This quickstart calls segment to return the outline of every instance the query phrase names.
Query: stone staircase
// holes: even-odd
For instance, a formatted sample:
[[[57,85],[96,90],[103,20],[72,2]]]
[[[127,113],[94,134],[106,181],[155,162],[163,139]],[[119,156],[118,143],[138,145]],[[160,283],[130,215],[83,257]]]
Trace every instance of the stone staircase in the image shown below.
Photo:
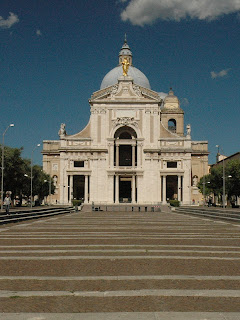
[[[240,239],[239,226],[214,220],[204,220],[194,216],[184,215],[174,212],[99,212],[77,212],[34,221],[26,221],[20,224],[0,226],[0,319],[22,319],[26,320],[37,319],[141,319],[179,319],[193,320],[202,319],[240,319]]]

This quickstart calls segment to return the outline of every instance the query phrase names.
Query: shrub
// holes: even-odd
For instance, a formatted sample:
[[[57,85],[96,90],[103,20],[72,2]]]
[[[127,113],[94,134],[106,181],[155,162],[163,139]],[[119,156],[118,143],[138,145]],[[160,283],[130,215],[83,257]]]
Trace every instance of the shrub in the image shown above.
[[[170,200],[169,202],[171,206],[175,207],[179,207],[180,206],[180,202],[177,200]]]
[[[72,200],[72,204],[75,208],[75,206],[80,206],[81,205],[83,201],[81,200]]]

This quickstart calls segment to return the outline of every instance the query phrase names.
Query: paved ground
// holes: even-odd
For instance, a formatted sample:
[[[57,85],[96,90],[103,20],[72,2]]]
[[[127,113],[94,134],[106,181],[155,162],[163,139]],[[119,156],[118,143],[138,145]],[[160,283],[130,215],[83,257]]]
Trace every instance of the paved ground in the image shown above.
[[[183,320],[236,320],[240,318],[240,225],[198,218],[174,213],[112,212],[79,212],[62,216],[0,227],[0,319],[48,320],[57,319],[115,320],[129,319],[170,320],[174,319]]]

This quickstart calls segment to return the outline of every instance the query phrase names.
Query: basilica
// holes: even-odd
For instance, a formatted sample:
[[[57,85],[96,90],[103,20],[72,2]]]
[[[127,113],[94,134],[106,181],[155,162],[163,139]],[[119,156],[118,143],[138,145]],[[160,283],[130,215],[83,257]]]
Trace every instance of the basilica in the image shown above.
[[[184,125],[184,112],[177,97],[171,88],[166,97],[160,96],[158,92],[152,90],[148,79],[143,72],[133,66],[133,56],[126,39],[118,55],[118,65],[105,75],[98,91],[94,92],[89,100],[91,116],[86,127],[76,134],[68,135],[64,123],[60,125],[59,140],[43,140],[43,168],[53,179],[55,186],[55,193],[51,197],[51,202],[59,204],[70,204],[73,199],[83,200],[85,204],[93,203],[98,204],[122,204],[127,203],[143,205],[148,204],[165,204],[171,200],[179,200],[182,205],[201,204],[203,197],[197,186],[200,178],[208,172],[208,141],[192,141],[191,136],[191,125]]]

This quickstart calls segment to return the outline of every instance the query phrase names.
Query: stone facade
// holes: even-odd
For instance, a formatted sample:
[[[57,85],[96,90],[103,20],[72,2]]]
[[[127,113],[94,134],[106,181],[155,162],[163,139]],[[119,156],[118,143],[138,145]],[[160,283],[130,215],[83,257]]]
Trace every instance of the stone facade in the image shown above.
[[[56,185],[56,192],[51,198],[52,203],[67,204],[73,199],[83,199],[85,203],[100,203],[111,204],[115,203],[164,204],[170,199],[177,199],[183,204],[188,205],[202,201],[202,195],[198,192],[197,184],[201,176],[208,172],[208,143],[204,141],[191,141],[191,128],[189,124],[184,133],[184,113],[177,98],[171,90],[164,100],[154,91],[139,84],[138,78],[134,79],[134,68],[132,74],[125,76],[121,75],[109,85],[112,79],[108,77],[108,86],[94,93],[89,100],[91,113],[89,122],[83,130],[73,135],[67,135],[65,125],[61,125],[59,132],[60,140],[49,140],[43,141],[43,169],[53,177]],[[129,59],[131,68],[132,56],[126,41],[119,56],[119,68],[124,55]],[[142,83],[148,79],[144,76]]]

